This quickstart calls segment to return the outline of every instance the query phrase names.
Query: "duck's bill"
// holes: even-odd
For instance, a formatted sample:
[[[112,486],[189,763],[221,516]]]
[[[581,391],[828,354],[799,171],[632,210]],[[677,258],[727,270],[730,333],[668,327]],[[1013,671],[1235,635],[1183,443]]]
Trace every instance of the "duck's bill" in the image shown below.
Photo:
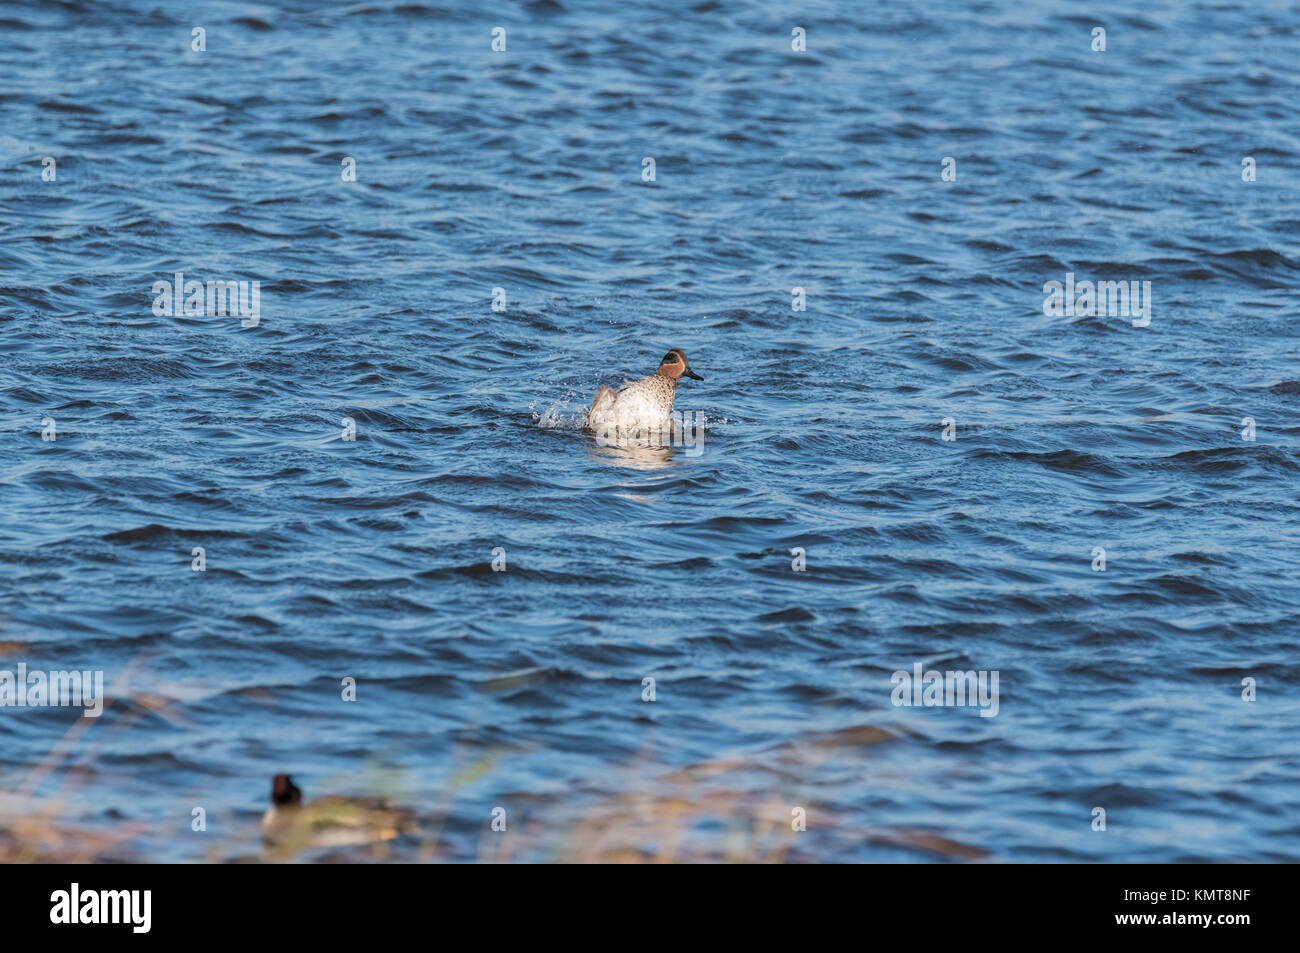
[[[688,369],[684,371],[685,376],[686,376],[699,381],[705,380],[702,377],[691,370]]]

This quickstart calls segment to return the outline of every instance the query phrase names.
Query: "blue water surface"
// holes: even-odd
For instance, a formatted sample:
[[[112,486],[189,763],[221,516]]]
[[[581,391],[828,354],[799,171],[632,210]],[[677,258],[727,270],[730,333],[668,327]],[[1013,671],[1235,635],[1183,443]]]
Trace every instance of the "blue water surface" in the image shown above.
[[[271,774],[288,770],[308,793],[386,793],[426,815],[428,835],[389,856],[447,860],[623,858],[1046,862],[1297,861],[1300,857],[1300,447],[1298,358],[1300,14],[1287,2],[1153,0],[1132,8],[1059,2],[780,2],[181,3],[0,3],[0,668],[103,669],[115,699],[98,721],[69,708],[0,708],[0,822],[42,810],[105,858],[192,861],[254,856]],[[668,347],[683,348],[704,380],[683,382],[676,406],[707,421],[701,450],[603,447],[580,424],[595,387],[651,373]],[[922,669],[998,672],[998,710],[894,705],[892,674]],[[154,284],[185,278],[260,282],[260,316],[156,314]],[[1071,281],[1149,282],[1149,323],[1123,314],[1050,314],[1044,284]]]

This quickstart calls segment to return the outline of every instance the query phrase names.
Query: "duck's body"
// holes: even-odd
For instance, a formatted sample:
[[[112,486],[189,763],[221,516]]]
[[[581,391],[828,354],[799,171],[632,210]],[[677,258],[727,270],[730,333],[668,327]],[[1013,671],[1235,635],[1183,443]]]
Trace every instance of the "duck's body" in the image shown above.
[[[668,432],[671,425],[671,416],[678,381],[683,375],[698,380],[703,379],[691,370],[685,353],[673,348],[664,358],[656,374],[628,383],[617,391],[605,384],[598,388],[587,416],[588,426],[591,430],[627,434],[638,432]]]
[[[409,809],[392,805],[383,798],[357,798],[333,795],[319,798],[304,805],[301,792],[287,775],[280,774],[273,779],[272,805],[262,819],[263,841],[269,845],[292,849],[351,846],[378,842],[415,832],[417,826],[414,814]]]
[[[597,391],[587,418],[591,428],[615,427],[623,430],[646,429],[662,429],[667,426],[675,398],[676,380],[655,374],[626,384],[617,391],[603,384]]]

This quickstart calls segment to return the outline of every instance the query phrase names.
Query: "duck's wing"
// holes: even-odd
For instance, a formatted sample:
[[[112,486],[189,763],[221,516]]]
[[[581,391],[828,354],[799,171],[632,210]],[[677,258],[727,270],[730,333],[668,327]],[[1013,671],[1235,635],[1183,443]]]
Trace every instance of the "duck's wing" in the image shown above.
[[[319,831],[324,828],[342,828],[365,832],[373,839],[388,839],[410,830],[415,822],[415,813],[408,808],[393,804],[384,798],[353,798],[338,796],[330,796],[315,800],[306,808],[312,829]]]
[[[610,387],[606,385],[601,385],[597,390],[592,403],[591,408],[591,412],[598,412],[613,404],[616,397],[616,392]]]

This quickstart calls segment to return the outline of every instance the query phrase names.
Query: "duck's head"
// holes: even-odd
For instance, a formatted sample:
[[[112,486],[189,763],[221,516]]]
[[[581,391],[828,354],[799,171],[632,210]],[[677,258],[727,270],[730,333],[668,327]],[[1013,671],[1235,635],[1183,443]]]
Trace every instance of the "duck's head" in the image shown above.
[[[675,380],[683,376],[702,381],[702,377],[692,371],[687,358],[683,351],[676,349],[672,349],[664,356],[658,369],[658,375]]]
[[[287,774],[278,774],[273,777],[272,790],[272,804],[281,807],[300,804],[302,797],[302,793]]]

